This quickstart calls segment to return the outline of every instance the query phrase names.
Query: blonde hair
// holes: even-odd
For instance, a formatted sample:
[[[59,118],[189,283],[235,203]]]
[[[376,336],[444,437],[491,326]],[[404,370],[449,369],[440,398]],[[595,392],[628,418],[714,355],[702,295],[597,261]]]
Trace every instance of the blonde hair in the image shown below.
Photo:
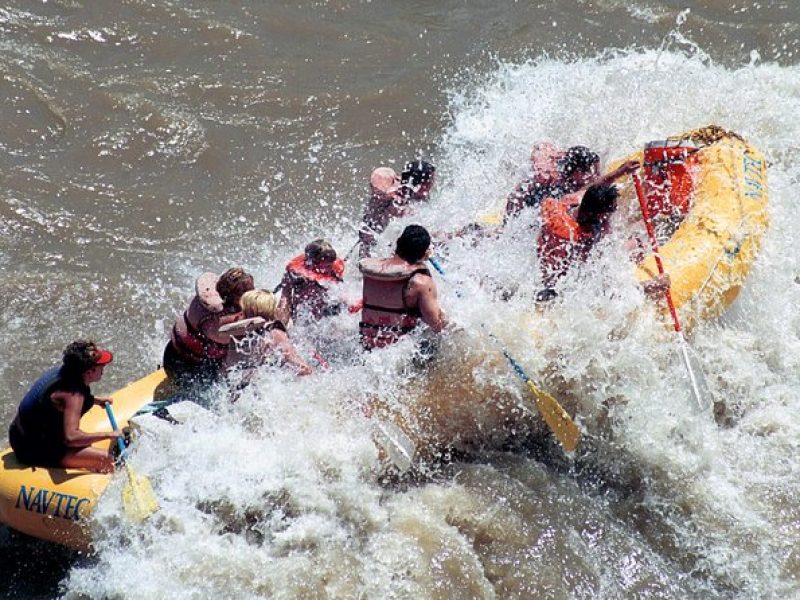
[[[268,290],[259,289],[245,292],[241,298],[241,305],[245,318],[261,317],[267,320],[273,320],[276,318],[275,314],[278,306],[278,297]]]

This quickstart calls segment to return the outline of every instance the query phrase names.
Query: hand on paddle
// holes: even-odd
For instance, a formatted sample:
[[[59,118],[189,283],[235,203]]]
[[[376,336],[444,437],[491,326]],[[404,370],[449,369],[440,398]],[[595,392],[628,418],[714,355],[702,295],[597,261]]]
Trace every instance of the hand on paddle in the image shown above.
[[[660,299],[670,288],[671,284],[671,280],[668,273],[663,273],[641,283],[645,294],[653,299]]]

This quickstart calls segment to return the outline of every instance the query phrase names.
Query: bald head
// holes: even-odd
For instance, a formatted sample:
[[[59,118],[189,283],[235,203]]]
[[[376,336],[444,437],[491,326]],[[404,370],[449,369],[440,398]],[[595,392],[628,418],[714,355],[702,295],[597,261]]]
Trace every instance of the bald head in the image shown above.
[[[387,167],[379,167],[374,170],[370,177],[370,188],[373,195],[383,197],[393,197],[400,191],[400,178],[396,172],[391,168]]]

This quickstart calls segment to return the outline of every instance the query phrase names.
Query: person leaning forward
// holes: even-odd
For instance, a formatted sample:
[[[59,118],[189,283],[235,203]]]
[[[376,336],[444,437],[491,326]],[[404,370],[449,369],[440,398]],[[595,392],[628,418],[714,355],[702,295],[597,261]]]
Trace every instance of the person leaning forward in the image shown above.
[[[20,462],[35,466],[76,468],[105,473],[113,471],[114,463],[111,452],[92,447],[95,442],[106,440],[114,440],[123,434],[118,430],[102,433],[86,433],[80,429],[80,419],[93,405],[104,406],[113,400],[92,396],[89,385],[101,380],[105,366],[113,360],[111,352],[98,348],[93,341],[79,340],[68,345],[63,353],[62,364],[48,370],[34,383],[21,402],[9,430],[10,444]]]
[[[338,314],[345,303],[342,298],[337,298],[331,289],[342,282],[345,266],[330,243],[323,239],[317,239],[306,245],[304,253],[295,257],[287,264],[285,273],[280,285],[281,297],[277,313],[286,325],[291,320],[296,321],[303,312],[308,319],[315,320]]]
[[[238,266],[226,271],[219,277],[212,273],[205,273],[197,280],[196,293],[189,306],[176,321],[171,331],[170,339],[164,351],[163,365],[169,379],[180,385],[203,384],[215,381],[218,377],[229,350],[230,335],[220,331],[220,327],[243,318],[240,303],[241,297],[245,292],[254,289],[253,277]]]
[[[398,341],[402,336],[416,328],[421,320],[436,332],[442,331],[447,323],[446,315],[439,305],[437,288],[424,261],[430,254],[430,235],[424,227],[417,225],[409,225],[397,240],[395,253],[392,257],[384,259],[364,258],[358,264],[363,277],[363,301],[362,320],[359,325],[361,344],[367,350],[386,347]]]

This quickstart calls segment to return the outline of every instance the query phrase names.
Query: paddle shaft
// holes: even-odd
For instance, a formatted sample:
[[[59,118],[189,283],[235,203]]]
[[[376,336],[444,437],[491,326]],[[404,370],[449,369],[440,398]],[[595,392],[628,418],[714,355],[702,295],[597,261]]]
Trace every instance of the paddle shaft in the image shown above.
[[[691,365],[687,345],[674,304],[671,293],[671,287],[668,283],[665,296],[673,322],[675,331],[679,337],[681,355],[688,374],[692,392],[699,407],[703,410],[705,403],[696,372]],[[650,220],[642,184],[638,173],[634,172],[632,175],[640,208],[648,235],[652,246],[655,261],[660,275],[665,273],[659,250],[658,244],[653,227]]]
[[[110,403],[106,403],[105,408],[109,421],[113,430],[118,430],[118,426]],[[126,448],[122,437],[117,437],[116,439],[118,446],[120,450],[120,457],[122,457],[125,452]]]
[[[533,393],[536,405],[541,416],[562,445],[569,452],[574,451],[580,439],[580,430],[566,411],[555,398],[536,386],[521,366],[510,354],[495,335],[487,331],[490,338],[496,343],[514,371]],[[429,257],[430,264],[444,277],[446,272],[434,257]]]
[[[659,250],[658,244],[646,204],[645,197],[641,181],[638,173],[634,172],[632,175],[635,186],[640,208],[648,235],[650,240],[656,264],[660,275],[664,275],[665,272]],[[665,296],[674,325],[675,331],[680,334],[682,330],[678,316],[674,304],[671,293],[671,286],[667,285]]]

